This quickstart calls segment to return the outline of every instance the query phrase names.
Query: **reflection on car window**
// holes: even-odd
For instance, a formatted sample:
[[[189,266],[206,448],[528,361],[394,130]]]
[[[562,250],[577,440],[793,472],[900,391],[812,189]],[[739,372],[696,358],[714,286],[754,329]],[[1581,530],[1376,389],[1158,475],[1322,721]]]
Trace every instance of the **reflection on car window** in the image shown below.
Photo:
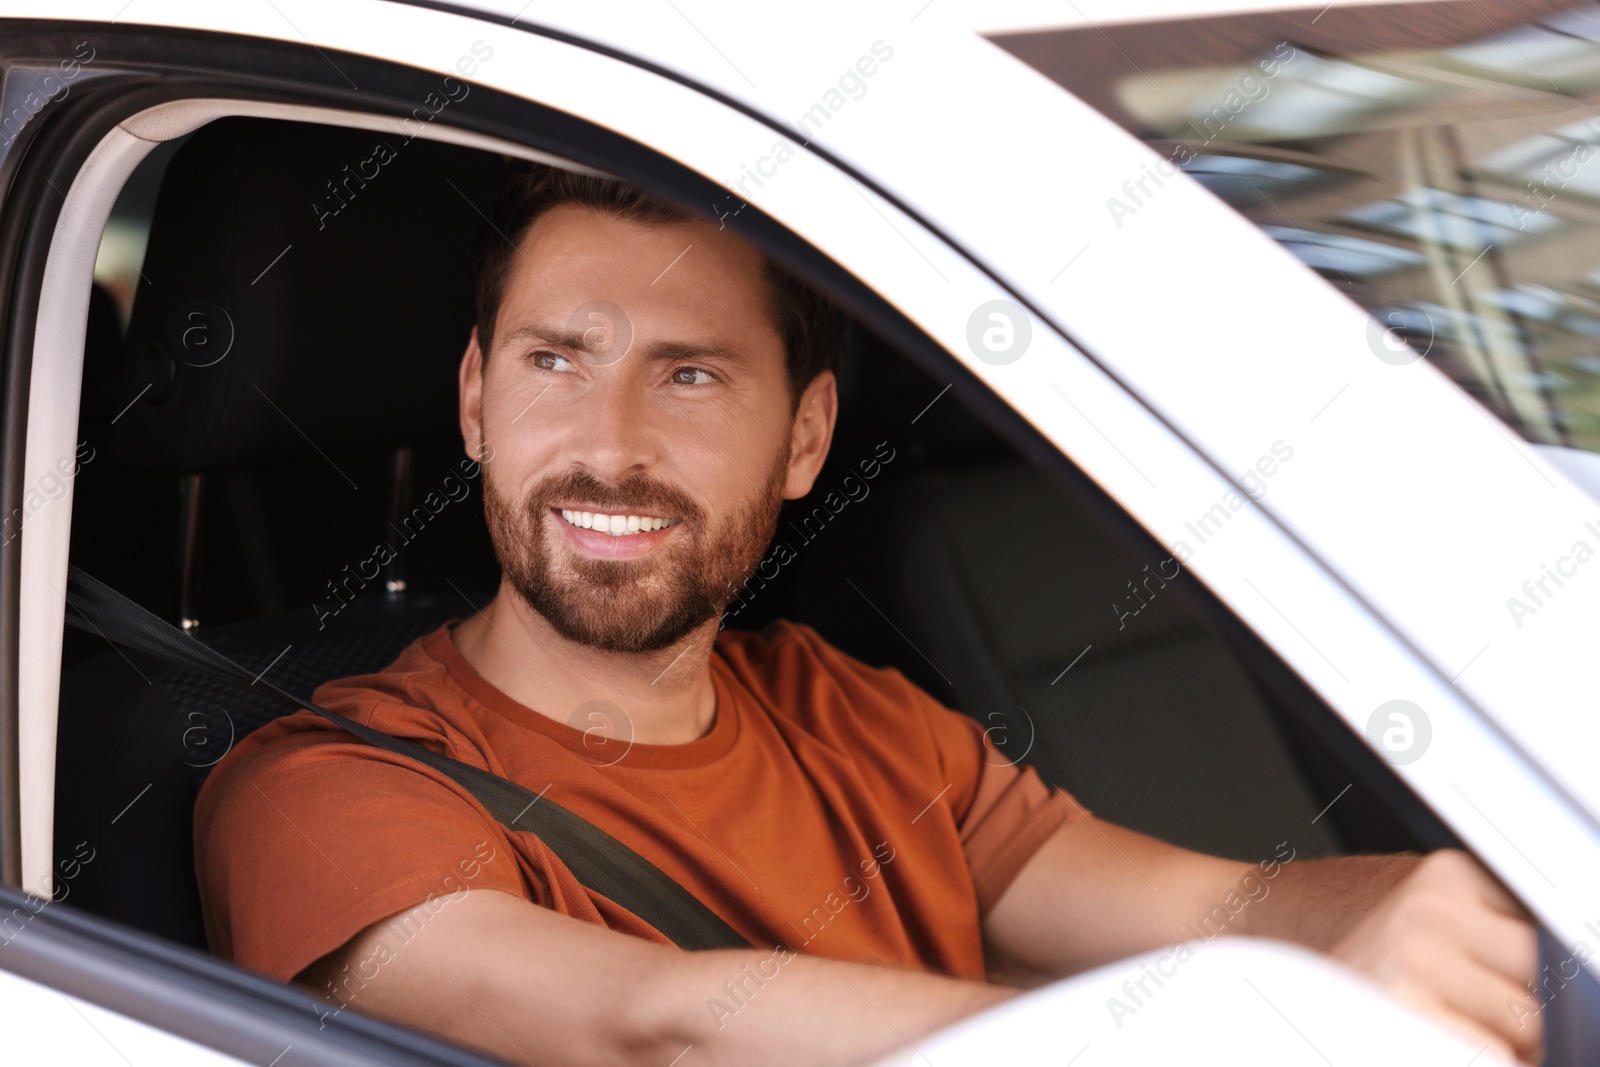
[[[1013,34],[996,41],[1136,133],[1370,311],[1387,327],[1386,342],[1411,345],[1530,440],[1600,451],[1600,4],[1467,2],[1368,6]],[[1138,204],[1115,190],[1107,210],[1132,214]]]

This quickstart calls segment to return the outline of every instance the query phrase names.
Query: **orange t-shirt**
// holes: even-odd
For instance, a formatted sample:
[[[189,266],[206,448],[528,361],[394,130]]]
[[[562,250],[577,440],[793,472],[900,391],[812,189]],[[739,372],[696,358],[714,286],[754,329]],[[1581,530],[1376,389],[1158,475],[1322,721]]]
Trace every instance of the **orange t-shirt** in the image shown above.
[[[711,658],[716,717],[705,736],[677,746],[605,742],[517,703],[485,681],[459,653],[451,636],[454,620],[414,642],[384,672],[324,683],[311,698],[328,709],[521,784],[606,830],[678,882],[754,944],[846,960],[915,967],[975,980],[985,975],[980,921],[1047,836],[1082,810],[1070,796],[1001,756],[977,722],[941,705],[894,670],[868,667],[827,644],[808,626],[779,621],[760,633],[721,631]],[[492,888],[621,932],[669,944],[652,926],[582,885],[533,833],[508,831],[457,783],[422,764],[368,745],[303,709],[249,734],[219,762],[200,792],[195,812],[196,867],[211,951],[285,981],[374,922],[463,889]]]

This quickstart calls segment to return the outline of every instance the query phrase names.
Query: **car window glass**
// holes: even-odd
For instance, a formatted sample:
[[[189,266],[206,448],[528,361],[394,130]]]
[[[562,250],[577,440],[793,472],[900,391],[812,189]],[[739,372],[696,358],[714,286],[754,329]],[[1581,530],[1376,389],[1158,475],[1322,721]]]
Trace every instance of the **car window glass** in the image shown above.
[[[1398,364],[1423,356],[1531,441],[1600,451],[1600,105],[1600,7],[1591,3],[1450,3],[1379,5],[1010,34],[996,41],[1117,121],[1244,215],[1375,317],[1374,344]],[[1107,191],[1106,210],[1120,227],[1161,191],[1158,174]]]

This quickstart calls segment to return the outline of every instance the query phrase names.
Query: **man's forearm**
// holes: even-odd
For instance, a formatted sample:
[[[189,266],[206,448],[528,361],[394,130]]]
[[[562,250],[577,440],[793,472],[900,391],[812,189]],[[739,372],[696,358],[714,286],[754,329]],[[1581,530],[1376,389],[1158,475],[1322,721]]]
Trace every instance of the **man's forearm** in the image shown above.
[[[640,1021],[653,1042],[639,1061],[665,1065],[692,1045],[694,1062],[716,1064],[844,1065],[868,1062],[1018,994],[1020,990],[922,972],[778,952],[731,950],[682,954],[658,970],[644,992]]]
[[[328,1000],[329,994],[357,1009],[452,1037],[504,1057],[548,1067],[613,1064],[665,1067],[693,1047],[684,1063],[741,1065],[755,1062],[793,1067],[833,1067],[867,1062],[1019,993],[1016,989],[911,970],[758,949],[686,952],[593,926],[501,892],[476,889],[428,920],[416,919],[426,907],[374,924],[296,977],[301,984]],[[352,992],[351,974],[363,977]]]
[[[1319,950],[1327,950],[1376,905],[1423,859],[1415,854],[1345,856],[1283,864],[1269,885],[1269,892],[1246,909],[1246,921],[1235,932],[1285,939]]]

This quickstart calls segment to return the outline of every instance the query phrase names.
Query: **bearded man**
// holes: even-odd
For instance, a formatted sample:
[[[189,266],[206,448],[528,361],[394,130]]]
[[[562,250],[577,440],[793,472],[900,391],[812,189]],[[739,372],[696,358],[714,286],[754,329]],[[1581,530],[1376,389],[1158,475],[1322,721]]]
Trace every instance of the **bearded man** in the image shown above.
[[[555,1064],[862,1063],[1017,994],[1016,982],[1059,976],[1192,936],[1192,923],[1231,896],[1256,865],[1204,856],[1106,822],[996,752],[977,722],[939,704],[895,671],[860,664],[805,625],[780,621],[758,633],[718,629],[721,612],[764,556],[783,502],[809,493],[833,438],[843,317],[830,303],[728,229],[616,181],[533,165],[506,192],[477,270],[477,321],[459,370],[460,422],[467,454],[483,461],[486,522],[504,575],[492,603],[417,640],[382,672],[323,684],[313,699],[361,722],[511,780],[600,827],[671,877],[755,947],[682,952],[643,919],[582,884],[534,832],[510,831],[449,776],[358,741],[306,710],[252,733],[219,763],[196,804],[196,861],[212,951],[346,1007],[443,1033],[517,1062]],[[1271,894],[1243,909],[1225,932],[1286,938],[1327,951],[1483,1043],[1531,1057],[1538,1045],[1533,928],[1505,891],[1463,852],[1295,861],[1276,870]]]

